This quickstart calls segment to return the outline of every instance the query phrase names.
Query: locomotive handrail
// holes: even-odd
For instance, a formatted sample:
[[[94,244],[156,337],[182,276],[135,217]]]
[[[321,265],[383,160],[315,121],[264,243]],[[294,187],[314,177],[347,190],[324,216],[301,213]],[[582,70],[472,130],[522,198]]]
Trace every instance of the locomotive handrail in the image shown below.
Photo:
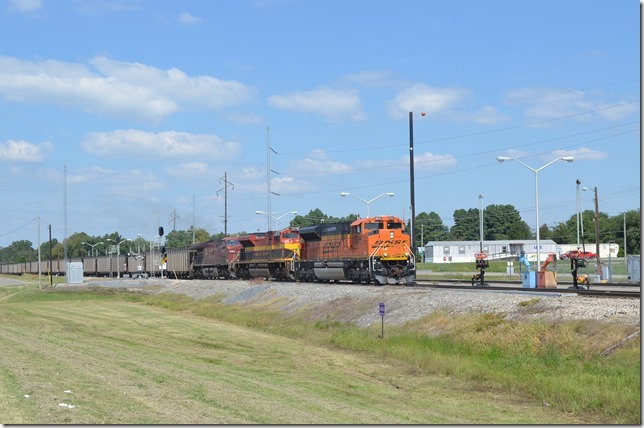
[[[380,243],[369,256],[369,276],[371,277],[373,272],[376,270],[372,267],[375,263],[375,255],[380,249],[383,245],[383,243]]]
[[[413,252],[409,246],[407,246],[405,247],[409,254],[410,260],[412,266],[416,267],[415,257],[415,253]]]
[[[234,269],[236,266],[237,262],[238,262],[241,255],[241,252],[239,252],[234,255],[232,260],[228,263],[229,267],[229,270],[234,271]]]
[[[290,272],[295,272],[295,266],[297,257],[297,253],[294,249],[291,257],[289,262],[290,266]]]

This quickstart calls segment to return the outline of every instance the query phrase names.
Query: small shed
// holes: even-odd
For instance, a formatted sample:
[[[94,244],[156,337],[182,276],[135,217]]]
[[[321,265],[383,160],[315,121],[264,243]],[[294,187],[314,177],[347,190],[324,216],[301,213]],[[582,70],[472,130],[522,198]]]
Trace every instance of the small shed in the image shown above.
[[[83,270],[83,262],[68,262],[67,265],[66,275],[66,279],[68,284],[82,284],[83,282],[84,271]]]
[[[628,277],[629,283],[635,283],[639,284],[641,280],[640,269],[640,255],[627,255],[627,267]]]

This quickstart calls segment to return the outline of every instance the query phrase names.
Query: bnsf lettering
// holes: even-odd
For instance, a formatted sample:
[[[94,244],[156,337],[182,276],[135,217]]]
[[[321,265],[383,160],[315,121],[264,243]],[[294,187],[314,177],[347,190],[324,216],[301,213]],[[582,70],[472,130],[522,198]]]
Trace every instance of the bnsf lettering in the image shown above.
[[[372,249],[373,247],[384,246],[388,246],[401,245],[405,243],[405,241],[403,240],[378,240],[373,244]]]
[[[323,248],[336,248],[341,246],[340,242],[326,242],[323,244]]]

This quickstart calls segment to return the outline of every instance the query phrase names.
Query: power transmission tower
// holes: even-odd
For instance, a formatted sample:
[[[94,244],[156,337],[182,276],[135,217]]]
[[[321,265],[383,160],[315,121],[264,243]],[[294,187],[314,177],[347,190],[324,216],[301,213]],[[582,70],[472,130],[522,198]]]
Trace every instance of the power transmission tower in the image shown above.
[[[234,190],[234,184],[228,181],[227,178],[227,174],[225,171],[224,177],[220,178],[220,183],[224,182],[224,187],[216,192],[218,196],[219,192],[224,191],[225,208],[224,219],[224,236],[227,236],[227,217],[228,219],[227,212],[227,190],[229,186],[233,188]]]
[[[181,219],[179,218],[181,217],[176,214],[176,210],[175,208],[171,214],[172,217],[169,223],[172,222],[173,224],[173,231],[176,231],[176,223],[177,219]]]

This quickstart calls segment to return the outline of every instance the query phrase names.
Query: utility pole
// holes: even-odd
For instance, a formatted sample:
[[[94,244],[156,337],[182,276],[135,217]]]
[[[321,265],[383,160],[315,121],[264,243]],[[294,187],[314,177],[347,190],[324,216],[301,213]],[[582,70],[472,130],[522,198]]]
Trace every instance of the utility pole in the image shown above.
[[[279,196],[279,194],[271,191],[271,184],[270,186],[271,178],[271,172],[278,174],[278,172],[271,169],[270,164],[270,153],[271,151],[276,154],[278,154],[270,145],[270,128],[268,127],[266,128],[267,160],[267,203],[268,207],[267,211],[270,215],[272,213],[271,208],[271,195]],[[270,216],[267,216],[267,220],[268,224],[267,226],[267,230],[271,230],[271,220]]]
[[[596,245],[597,263],[596,274],[600,276],[600,279],[602,279],[602,270],[600,254],[600,240],[599,219],[598,196],[598,192],[597,187],[594,188],[595,198],[595,221]]]
[[[49,229],[49,269],[50,287],[54,288],[53,287],[53,283],[52,266],[52,252],[51,231],[51,225],[50,223],[48,227]]]
[[[68,251],[67,228],[67,182],[66,163],[64,166],[64,190],[63,194],[64,198],[64,254],[65,264],[67,261],[68,255]]]
[[[192,232],[192,244],[196,243],[195,242],[195,197],[193,194],[193,213]]]
[[[38,217],[38,277],[39,289],[43,288],[42,287],[41,272],[41,251],[40,230],[40,217]]]
[[[227,217],[228,219],[227,210],[227,190],[229,186],[233,188],[234,190],[234,184],[228,181],[227,178],[227,174],[225,171],[224,177],[220,178],[220,183],[224,182],[224,186],[223,188],[218,190],[217,193],[218,195],[223,189],[224,193],[224,199],[225,205],[224,203],[225,208],[224,217],[224,236],[228,236],[227,231]]]
[[[270,129],[268,126],[266,129],[267,159],[267,212],[271,215],[271,201],[270,170]],[[268,224],[267,231],[271,230],[271,220],[270,215],[267,215],[267,220]]]
[[[171,222],[173,222],[173,231],[176,231],[176,220],[181,218],[179,217],[181,216],[177,216],[176,211],[176,209],[174,209],[172,215],[171,213],[172,217],[170,221]]]
[[[626,213],[624,211],[623,216],[623,224],[624,244],[624,252],[623,250],[624,256],[624,263],[627,273],[628,271],[627,257],[627,253],[626,226],[626,216],[625,218]]]
[[[411,250],[415,256],[416,252],[415,237],[415,201],[414,178],[414,163],[413,140],[413,112],[409,111],[409,137],[410,141],[409,146],[410,170],[410,197],[411,219],[410,223],[411,241]]]

